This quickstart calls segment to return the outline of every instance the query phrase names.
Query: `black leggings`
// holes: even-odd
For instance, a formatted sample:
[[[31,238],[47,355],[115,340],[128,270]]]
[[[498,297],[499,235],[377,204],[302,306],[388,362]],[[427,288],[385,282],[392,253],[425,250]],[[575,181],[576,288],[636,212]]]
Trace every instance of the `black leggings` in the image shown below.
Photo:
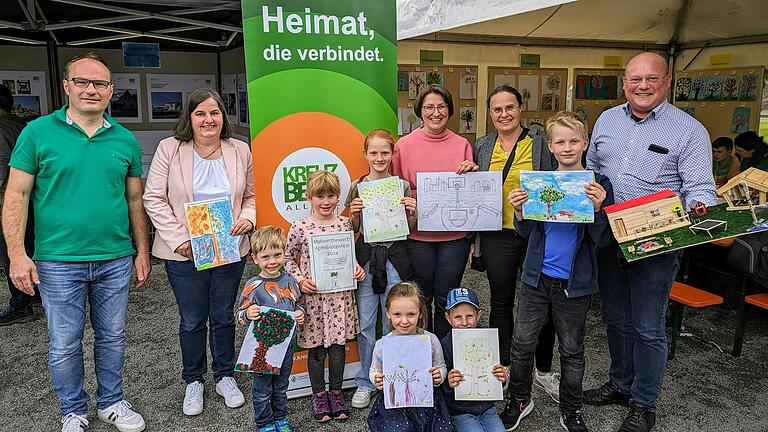
[[[326,387],[324,372],[325,367],[324,365],[326,357],[328,357],[329,381],[329,386],[330,390],[341,390],[346,356],[345,345],[333,344],[328,348],[321,346],[308,349],[308,372],[313,393],[325,391]]]

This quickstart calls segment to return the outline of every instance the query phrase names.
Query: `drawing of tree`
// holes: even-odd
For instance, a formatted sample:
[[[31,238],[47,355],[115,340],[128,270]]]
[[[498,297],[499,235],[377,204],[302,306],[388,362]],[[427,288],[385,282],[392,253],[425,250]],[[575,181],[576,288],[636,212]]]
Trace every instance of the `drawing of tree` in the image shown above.
[[[396,395],[396,388],[402,385],[404,386],[405,406],[411,406],[415,404],[416,398],[410,384],[417,381],[416,370],[409,372],[402,363],[391,375],[385,375],[383,379],[385,382],[389,383],[388,392],[388,396],[390,399],[391,406],[401,406],[403,405],[402,401],[399,401]]]
[[[715,93],[719,93],[721,88],[721,83],[718,81],[712,81],[707,84],[707,86],[706,90],[708,94],[707,97],[709,99],[714,99],[715,97]]]
[[[531,93],[529,89],[525,88],[523,89],[522,90],[521,95],[523,99],[523,104],[522,111],[528,111],[528,103],[531,98]]]
[[[593,90],[592,94],[594,95],[593,99],[602,99],[601,90],[603,83],[603,77],[600,75],[593,75],[591,78],[591,86]]]
[[[587,99],[587,87],[589,86],[590,76],[588,75],[578,75],[576,79],[576,99]]]
[[[740,112],[735,113],[732,120],[731,132],[738,133],[745,131],[746,130],[741,128],[747,124],[747,119],[744,112],[738,111]]]
[[[704,80],[702,77],[698,77],[693,81],[692,85],[692,89],[694,92],[694,97],[690,98],[692,100],[698,100],[699,95],[700,91],[704,88]]]
[[[469,109],[465,110],[463,110],[460,116],[460,119],[465,122],[464,130],[469,132],[472,128],[471,129],[471,124],[475,119],[475,115],[473,111]]]
[[[272,347],[281,343],[291,334],[291,330],[294,324],[294,319],[287,312],[277,309],[271,309],[261,314],[258,322],[253,327],[253,333],[258,345],[250,367],[252,372],[276,374],[279,373],[279,366],[274,366],[267,363],[266,358],[267,351]]]
[[[690,91],[691,83],[690,78],[680,78],[677,82],[675,96],[675,101],[684,101],[688,100],[688,96]]]
[[[474,394],[482,396],[479,390],[480,381],[488,381],[488,375],[482,372],[487,370],[492,364],[492,352],[488,339],[484,337],[472,337],[466,339],[461,345],[459,349],[463,359],[470,368],[465,375],[469,381],[470,387],[469,392],[466,396]]]
[[[741,88],[741,95],[740,100],[749,101],[756,100],[756,95],[752,93],[757,87],[757,75],[745,75],[742,77]]]
[[[432,71],[427,73],[426,77],[427,85],[438,84],[438,85],[442,85],[443,83],[443,79],[442,72],[438,71]]]
[[[541,192],[540,191],[539,200],[547,205],[547,219],[552,219],[551,210],[552,204],[563,199],[566,195],[562,192],[561,192],[550,186],[545,186]]]
[[[735,100],[738,98],[738,83],[735,77],[730,77],[725,80],[723,87],[723,91],[726,93],[726,97],[722,99]]]
[[[545,84],[548,89],[553,93],[558,92],[560,88],[560,78],[556,76],[550,76],[546,78]]]
[[[426,82],[425,81],[420,74],[416,73],[411,73],[410,75],[409,82],[413,87],[417,96],[421,93],[423,86],[425,86]]]

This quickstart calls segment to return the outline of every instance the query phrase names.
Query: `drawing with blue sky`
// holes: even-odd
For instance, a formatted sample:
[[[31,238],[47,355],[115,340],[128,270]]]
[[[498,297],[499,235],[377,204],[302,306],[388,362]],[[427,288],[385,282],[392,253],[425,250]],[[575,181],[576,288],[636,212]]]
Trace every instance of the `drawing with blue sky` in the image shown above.
[[[587,196],[585,190],[585,186],[593,181],[594,175],[592,171],[520,171],[520,186],[527,192],[529,199],[523,206],[523,215],[524,219],[554,222],[589,223],[594,222],[594,206]]]

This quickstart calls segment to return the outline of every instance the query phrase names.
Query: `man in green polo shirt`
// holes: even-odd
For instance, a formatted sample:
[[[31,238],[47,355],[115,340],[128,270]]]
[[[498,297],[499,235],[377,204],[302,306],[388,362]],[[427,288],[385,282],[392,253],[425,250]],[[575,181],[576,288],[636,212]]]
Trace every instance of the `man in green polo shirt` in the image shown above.
[[[138,287],[144,283],[150,272],[147,223],[142,203],[143,186],[140,148],[133,134],[104,113],[113,93],[110,70],[104,61],[92,52],[75,57],[66,65],[63,86],[70,103],[58,111],[30,122],[20,135],[11,157],[10,172],[2,218],[9,253],[11,278],[18,289],[32,294],[34,285],[38,285],[45,309],[49,333],[49,364],[54,391],[59,398],[64,432],[80,432],[88,425],[87,412],[89,396],[84,390],[84,369],[82,344],[85,322],[86,302],[90,300],[97,388],[96,398],[99,419],[116,426],[121,432],[138,432],[146,429],[144,420],[123,397],[122,389],[125,347],[125,322],[134,251],[131,233],[138,253],[135,259]],[[23,243],[27,208],[30,198],[35,212],[35,251],[32,260],[28,257]]]

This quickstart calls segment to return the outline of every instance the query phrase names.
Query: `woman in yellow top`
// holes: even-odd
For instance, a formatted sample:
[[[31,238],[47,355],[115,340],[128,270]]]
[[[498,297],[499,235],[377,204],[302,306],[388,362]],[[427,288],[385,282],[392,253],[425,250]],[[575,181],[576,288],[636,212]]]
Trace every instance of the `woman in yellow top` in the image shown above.
[[[491,294],[491,307],[488,326],[499,329],[501,364],[508,367],[510,363],[510,349],[513,332],[513,311],[518,268],[522,265],[528,241],[516,234],[513,223],[514,210],[506,198],[510,191],[520,187],[520,170],[556,170],[557,162],[548,148],[546,134],[522,127],[520,123],[522,97],[518,90],[508,85],[500,85],[492,91],[487,100],[487,107],[496,130],[476,140],[474,158],[481,171],[503,171],[503,214],[501,231],[478,233],[479,238],[475,244],[479,249],[488,276]],[[555,399],[558,394],[559,376],[551,373],[554,328],[551,319],[540,332],[536,355],[537,375],[534,379]]]

